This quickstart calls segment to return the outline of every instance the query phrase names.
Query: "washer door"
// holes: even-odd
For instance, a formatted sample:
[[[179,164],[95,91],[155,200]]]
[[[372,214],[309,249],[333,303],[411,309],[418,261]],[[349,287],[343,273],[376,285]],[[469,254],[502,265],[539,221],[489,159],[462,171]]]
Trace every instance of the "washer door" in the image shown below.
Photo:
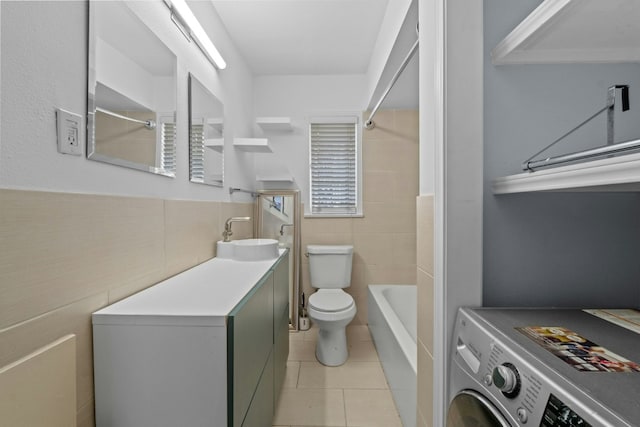
[[[480,394],[472,390],[463,390],[456,395],[449,407],[446,427],[511,427],[507,421],[498,410],[494,407],[490,401]]]

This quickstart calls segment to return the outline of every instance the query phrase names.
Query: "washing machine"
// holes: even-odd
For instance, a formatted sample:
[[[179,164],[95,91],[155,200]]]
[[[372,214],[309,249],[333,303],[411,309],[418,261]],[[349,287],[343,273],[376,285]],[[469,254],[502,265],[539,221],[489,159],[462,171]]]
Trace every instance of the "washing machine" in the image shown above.
[[[457,316],[452,344],[449,384],[449,404],[446,427],[557,427],[561,426],[600,427],[623,427],[640,426],[640,312],[632,310],[528,309],[461,308]]]

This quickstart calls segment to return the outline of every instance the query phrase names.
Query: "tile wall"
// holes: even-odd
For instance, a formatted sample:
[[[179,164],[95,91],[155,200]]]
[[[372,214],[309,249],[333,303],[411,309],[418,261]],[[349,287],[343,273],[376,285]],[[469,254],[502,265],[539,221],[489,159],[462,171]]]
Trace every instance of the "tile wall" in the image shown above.
[[[252,216],[253,204],[171,200],[0,189],[0,319],[0,368],[69,333],[76,334],[76,359],[77,419],[79,427],[93,426],[93,386],[91,326],[90,313],[213,257],[215,241],[219,241],[227,216]],[[252,237],[253,223],[236,223],[234,227],[234,238]]]
[[[375,129],[362,131],[363,187],[363,204],[364,216],[360,218],[303,218],[301,227],[302,251],[306,253],[306,246],[310,244],[349,244],[354,246],[353,270],[351,286],[347,290],[354,298],[358,312],[352,324],[367,324],[367,284],[416,284],[416,198],[419,192],[418,131],[418,110],[380,110],[375,117]],[[309,280],[308,259],[302,256],[302,290],[308,296],[313,292]],[[368,111],[362,117],[368,117]]]
[[[418,338],[417,343],[418,359],[417,427],[431,427],[433,410],[433,342],[434,308],[433,304],[434,292],[434,199],[433,195],[422,195],[417,198],[417,271],[418,301]]]

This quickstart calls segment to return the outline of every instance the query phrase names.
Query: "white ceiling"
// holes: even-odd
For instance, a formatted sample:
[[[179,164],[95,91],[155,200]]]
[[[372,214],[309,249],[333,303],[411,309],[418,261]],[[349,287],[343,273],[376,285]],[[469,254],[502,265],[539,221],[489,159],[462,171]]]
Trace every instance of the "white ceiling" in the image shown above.
[[[212,0],[231,38],[255,74],[259,75],[316,74],[362,74],[366,73],[384,15],[388,0]]]

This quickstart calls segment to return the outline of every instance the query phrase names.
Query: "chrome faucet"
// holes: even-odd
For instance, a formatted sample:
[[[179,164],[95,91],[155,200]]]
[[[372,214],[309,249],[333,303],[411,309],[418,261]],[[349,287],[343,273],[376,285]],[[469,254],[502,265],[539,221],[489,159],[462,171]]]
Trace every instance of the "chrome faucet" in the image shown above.
[[[284,227],[289,226],[294,226],[294,224],[282,224],[280,228],[280,235],[283,236],[284,234]]]
[[[252,217],[231,217],[226,220],[224,230],[222,234],[223,236],[223,242],[229,242],[230,240],[230,236],[233,234],[231,228],[233,222],[243,222],[250,221]]]

